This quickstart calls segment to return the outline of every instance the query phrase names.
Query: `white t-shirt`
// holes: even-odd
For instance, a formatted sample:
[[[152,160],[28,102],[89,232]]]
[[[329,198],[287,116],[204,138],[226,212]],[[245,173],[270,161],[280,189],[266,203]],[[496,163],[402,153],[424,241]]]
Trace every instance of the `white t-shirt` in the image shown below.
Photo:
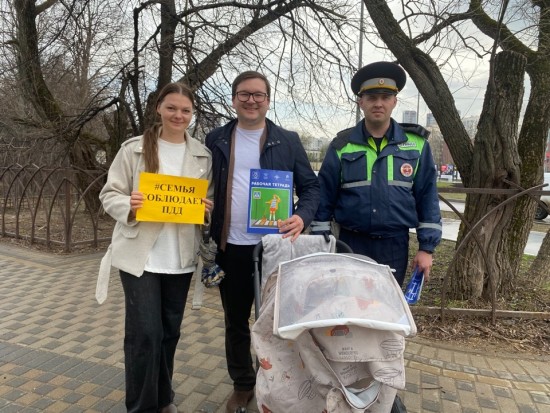
[[[254,130],[247,130],[237,127],[235,135],[234,156],[234,165],[232,186],[231,215],[228,238],[228,243],[239,245],[253,245],[258,243],[261,239],[261,234],[251,233],[247,233],[250,173],[250,169],[260,169],[260,140],[264,129]]]
[[[145,267],[146,271],[155,273],[176,274],[194,272],[196,267],[181,268],[180,248],[178,234],[178,224],[174,223],[165,223],[152,249],[149,254]],[[168,175],[181,176],[186,148],[185,142],[181,143],[173,143],[165,141],[159,138],[158,141],[159,173]]]

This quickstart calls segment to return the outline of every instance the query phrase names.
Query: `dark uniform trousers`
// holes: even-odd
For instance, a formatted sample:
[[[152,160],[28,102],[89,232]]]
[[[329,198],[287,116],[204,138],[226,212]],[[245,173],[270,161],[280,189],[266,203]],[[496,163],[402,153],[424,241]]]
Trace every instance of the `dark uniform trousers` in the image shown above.
[[[375,236],[370,234],[357,232],[342,228],[340,229],[339,239],[351,247],[354,253],[367,256],[380,264],[384,264],[395,270],[394,276],[401,287],[404,281],[408,263],[409,235],[409,231],[397,232],[390,237]]]

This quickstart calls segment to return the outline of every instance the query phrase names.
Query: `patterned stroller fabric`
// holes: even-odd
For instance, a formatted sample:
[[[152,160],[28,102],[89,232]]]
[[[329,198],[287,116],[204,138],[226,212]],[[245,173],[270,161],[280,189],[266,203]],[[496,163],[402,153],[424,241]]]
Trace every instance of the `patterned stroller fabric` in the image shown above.
[[[416,335],[416,327],[401,290],[388,267],[374,263],[360,256],[321,253],[309,255],[280,264],[278,272],[272,274],[266,282],[260,315],[252,329],[252,340],[260,365],[257,376],[256,395],[259,412],[305,412],[334,413],[355,412],[390,413],[397,390],[405,387],[404,349],[405,337]]]

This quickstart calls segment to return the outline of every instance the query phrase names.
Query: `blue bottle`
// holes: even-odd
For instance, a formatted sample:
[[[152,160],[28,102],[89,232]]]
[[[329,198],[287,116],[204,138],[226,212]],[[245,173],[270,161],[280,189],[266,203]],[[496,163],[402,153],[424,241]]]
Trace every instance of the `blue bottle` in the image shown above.
[[[406,301],[410,304],[416,304],[420,297],[424,279],[423,272],[418,269],[418,267],[415,267],[410,280],[406,288],[405,297]]]

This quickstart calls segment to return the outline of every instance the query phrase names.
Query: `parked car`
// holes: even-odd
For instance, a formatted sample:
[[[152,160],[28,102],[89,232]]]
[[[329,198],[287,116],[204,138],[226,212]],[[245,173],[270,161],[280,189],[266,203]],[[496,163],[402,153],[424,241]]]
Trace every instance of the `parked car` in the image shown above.
[[[539,220],[543,220],[544,219],[549,215],[547,210],[546,210],[539,204],[536,211],[535,215],[535,219]],[[550,191],[550,172],[546,173],[544,173],[544,182],[545,184],[549,184],[549,186],[543,187],[542,190],[546,191]],[[541,202],[546,205],[546,208],[550,209],[550,195],[542,195],[540,199]]]

